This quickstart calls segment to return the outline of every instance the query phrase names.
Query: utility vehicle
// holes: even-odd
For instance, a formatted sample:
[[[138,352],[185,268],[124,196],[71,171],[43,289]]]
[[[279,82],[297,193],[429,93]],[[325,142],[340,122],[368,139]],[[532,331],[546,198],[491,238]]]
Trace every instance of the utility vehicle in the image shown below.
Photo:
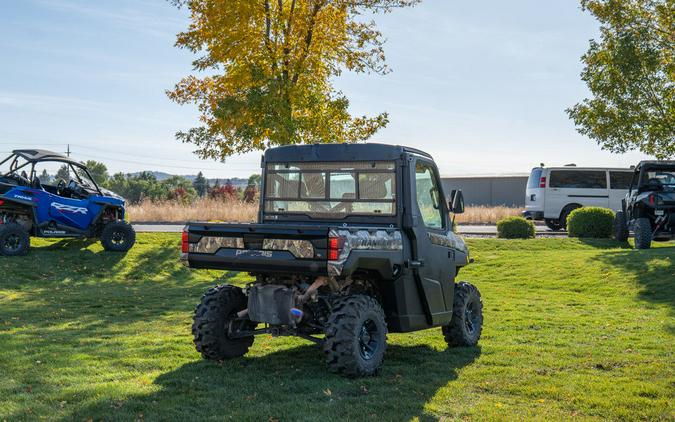
[[[462,191],[453,192],[450,203],[446,202],[437,169],[431,156],[413,148],[375,144],[323,144],[279,147],[267,150],[262,158],[262,187],[258,222],[254,224],[188,223],[182,235],[182,260],[191,268],[220,269],[249,272],[256,280],[244,288],[225,284],[208,290],[195,310],[192,332],[197,351],[206,359],[220,360],[245,355],[257,334],[295,335],[320,344],[329,370],[349,376],[374,375],[382,365],[388,332],[408,332],[439,326],[449,346],[475,346],[479,340],[483,322],[481,297],[477,288],[466,282],[455,282],[459,270],[470,262],[469,252],[463,240],[453,232],[449,213],[462,213],[464,208]]]
[[[11,256],[23,255],[28,252],[30,244],[30,236],[58,238],[78,237],[99,238],[104,248],[110,251],[128,251],[135,243],[135,233],[131,225],[124,221],[125,205],[123,198],[98,186],[86,166],[64,155],[39,149],[14,150],[11,155],[0,162],[0,167],[8,165],[8,170],[0,175],[0,255]],[[50,165],[67,169],[71,180],[57,179],[55,184],[43,184],[37,172],[41,169],[45,172]]]
[[[552,230],[565,230],[567,225],[567,218],[574,209],[588,206],[608,208],[614,211],[619,210],[621,201],[627,193],[633,170],[626,168],[602,168],[578,167],[571,165],[560,167],[545,167],[543,165],[532,169],[526,189],[525,208],[523,214],[525,218],[536,220],[543,220],[548,228]]]
[[[639,249],[649,249],[653,240],[657,241],[675,239],[675,161],[642,161],[636,166],[628,193],[622,202],[621,209],[615,216],[614,226],[616,239],[620,241],[626,241],[630,230],[634,232],[635,247]]]

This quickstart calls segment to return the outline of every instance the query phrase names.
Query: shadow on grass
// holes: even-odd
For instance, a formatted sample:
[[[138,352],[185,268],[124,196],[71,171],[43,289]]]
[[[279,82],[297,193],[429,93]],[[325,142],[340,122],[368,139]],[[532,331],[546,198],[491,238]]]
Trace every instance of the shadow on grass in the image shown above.
[[[588,238],[581,237],[579,238],[573,238],[578,240],[585,245],[600,249],[614,249],[618,248],[623,249],[631,249],[631,245],[627,242],[620,242],[614,239]]]
[[[639,250],[633,249],[610,252],[600,255],[596,259],[607,265],[621,270],[633,275],[643,287],[639,294],[639,298],[650,302],[670,305],[671,313],[675,314],[675,245],[662,246],[657,244],[658,247],[646,250]],[[675,331],[675,327],[671,325],[669,329]]]
[[[392,345],[388,348],[384,368],[378,377],[351,379],[328,373],[323,362],[320,348],[314,345],[304,345],[256,357],[245,357],[218,363],[200,360],[186,364],[173,371],[161,375],[153,382],[161,388],[155,394],[131,397],[121,404],[103,400],[68,417],[68,419],[130,419],[145,418],[151,420],[315,420],[409,420],[417,415],[422,420],[437,420],[432,416],[425,413],[425,404],[431,400],[438,390],[457,378],[458,370],[470,364],[480,356],[481,348],[463,348],[439,351],[426,346],[402,346]]]

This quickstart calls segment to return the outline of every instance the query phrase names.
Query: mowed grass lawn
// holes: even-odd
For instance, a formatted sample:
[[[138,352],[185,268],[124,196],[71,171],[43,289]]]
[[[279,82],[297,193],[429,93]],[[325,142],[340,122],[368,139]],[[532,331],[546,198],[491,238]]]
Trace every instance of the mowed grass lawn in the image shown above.
[[[258,337],[250,353],[244,358],[218,363],[203,361],[194,350],[190,333],[191,313],[204,290],[215,283],[247,283],[248,275],[210,271],[188,271],[177,262],[178,236],[174,234],[140,234],[135,248],[126,255],[104,253],[97,242],[35,240],[33,249],[27,258],[0,258],[0,420],[282,420],[372,420],[377,421],[455,419],[674,419],[675,363],[675,243],[669,242],[646,251],[632,250],[613,241],[584,242],[570,239],[543,239],[520,241],[485,239],[468,240],[475,260],[460,276],[480,287],[484,302],[485,324],[480,347],[447,350],[438,328],[410,334],[391,334],[384,368],[378,377],[350,380],[326,372],[319,347],[301,339]]]

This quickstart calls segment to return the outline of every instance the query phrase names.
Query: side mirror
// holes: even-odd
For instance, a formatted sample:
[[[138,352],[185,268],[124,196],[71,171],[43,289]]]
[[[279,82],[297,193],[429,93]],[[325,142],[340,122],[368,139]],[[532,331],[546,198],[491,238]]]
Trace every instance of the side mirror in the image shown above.
[[[449,206],[449,210],[455,214],[459,214],[464,213],[464,201],[463,194],[461,190],[451,190],[451,199],[448,205]]]

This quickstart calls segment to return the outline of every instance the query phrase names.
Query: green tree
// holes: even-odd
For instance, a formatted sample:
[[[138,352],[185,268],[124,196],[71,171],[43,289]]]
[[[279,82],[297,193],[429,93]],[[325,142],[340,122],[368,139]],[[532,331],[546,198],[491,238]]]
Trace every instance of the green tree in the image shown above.
[[[204,177],[202,172],[200,171],[192,183],[192,185],[200,197],[204,197],[207,193],[208,189],[208,182],[206,178]]]
[[[261,176],[260,174],[252,174],[248,179],[248,183],[249,187],[251,185],[260,186]]]
[[[177,133],[178,140],[196,145],[196,153],[202,158],[224,159],[233,154],[265,149],[270,146],[298,143],[352,142],[366,140],[389,122],[386,112],[374,117],[350,115],[348,98],[333,88],[331,80],[343,71],[387,73],[383,48],[384,40],[373,21],[364,19],[363,15],[390,11],[395,8],[413,5],[420,0],[256,0],[171,0],[179,6],[187,6],[191,13],[191,23],[186,31],[178,34],[176,45],[201,56],[193,62],[194,69],[202,75],[185,77],[167,95],[179,104],[196,103],[204,125]],[[213,75],[201,77],[205,72]]]
[[[57,181],[59,180],[63,180],[67,182],[71,179],[70,173],[70,169],[68,165],[67,164],[63,164],[58,170],[55,176],[55,180]]]
[[[103,163],[92,160],[87,160],[84,164],[88,169],[88,170],[95,182],[99,185],[105,185],[109,177],[107,167]]]
[[[577,126],[578,131],[594,140],[604,149],[620,153],[635,149],[661,159],[675,155],[675,0],[581,0],[582,7],[600,21],[600,40],[591,40],[589,51],[581,58],[585,66],[581,76],[594,96],[566,110]]]
[[[47,184],[51,183],[52,178],[51,177],[45,168],[42,172],[39,177],[39,178],[42,184]]]

